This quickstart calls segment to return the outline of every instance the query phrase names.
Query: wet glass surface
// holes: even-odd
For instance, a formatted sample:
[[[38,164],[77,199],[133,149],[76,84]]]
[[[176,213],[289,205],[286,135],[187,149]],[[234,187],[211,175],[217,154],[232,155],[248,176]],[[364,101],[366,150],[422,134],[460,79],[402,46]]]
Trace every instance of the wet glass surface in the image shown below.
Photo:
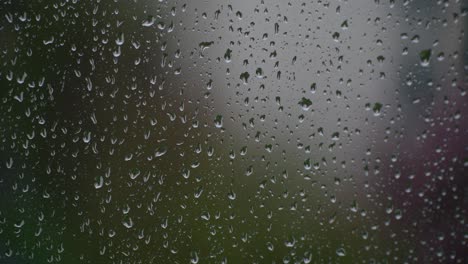
[[[263,1],[151,1],[147,0],[119,1],[22,1],[4,0],[0,5],[0,263],[467,263],[468,157],[467,81],[468,77],[467,1]]]

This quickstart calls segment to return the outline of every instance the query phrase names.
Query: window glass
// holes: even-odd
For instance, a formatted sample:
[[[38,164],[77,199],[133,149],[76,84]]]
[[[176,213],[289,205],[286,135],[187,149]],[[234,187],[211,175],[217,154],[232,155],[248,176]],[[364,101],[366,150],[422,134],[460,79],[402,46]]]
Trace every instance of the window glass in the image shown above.
[[[300,1],[259,0],[216,1],[92,0],[25,1],[3,0],[0,5],[0,263],[467,263],[468,157],[467,83],[468,79],[467,1],[380,0]]]

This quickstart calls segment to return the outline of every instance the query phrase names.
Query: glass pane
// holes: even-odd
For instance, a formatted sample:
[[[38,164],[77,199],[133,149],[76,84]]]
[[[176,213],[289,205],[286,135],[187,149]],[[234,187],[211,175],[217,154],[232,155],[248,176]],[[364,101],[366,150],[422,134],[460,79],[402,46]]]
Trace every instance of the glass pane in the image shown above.
[[[436,1],[411,0],[301,1],[258,0],[216,1],[92,0],[27,1],[3,0],[0,5],[0,263],[467,263],[468,157],[467,83],[468,79],[467,2],[458,0]]]

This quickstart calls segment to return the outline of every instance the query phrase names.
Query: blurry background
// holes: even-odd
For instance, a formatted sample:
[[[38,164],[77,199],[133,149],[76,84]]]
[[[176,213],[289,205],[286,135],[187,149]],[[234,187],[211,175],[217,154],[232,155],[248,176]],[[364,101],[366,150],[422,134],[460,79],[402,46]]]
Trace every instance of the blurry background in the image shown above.
[[[0,96],[0,263],[466,263],[468,190],[467,96],[468,49],[466,36],[468,5],[462,1],[301,1],[78,1],[4,1],[0,5]]]

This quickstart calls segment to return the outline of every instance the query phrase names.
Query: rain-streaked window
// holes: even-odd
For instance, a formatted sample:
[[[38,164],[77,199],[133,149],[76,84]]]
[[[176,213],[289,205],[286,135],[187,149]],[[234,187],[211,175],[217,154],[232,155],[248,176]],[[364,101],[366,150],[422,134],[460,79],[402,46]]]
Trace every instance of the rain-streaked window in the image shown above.
[[[468,2],[461,0],[354,0],[283,1],[277,0],[196,0],[192,1],[142,0],[64,0],[50,1],[2,0],[0,10],[0,263],[285,263],[468,263],[468,35]]]

